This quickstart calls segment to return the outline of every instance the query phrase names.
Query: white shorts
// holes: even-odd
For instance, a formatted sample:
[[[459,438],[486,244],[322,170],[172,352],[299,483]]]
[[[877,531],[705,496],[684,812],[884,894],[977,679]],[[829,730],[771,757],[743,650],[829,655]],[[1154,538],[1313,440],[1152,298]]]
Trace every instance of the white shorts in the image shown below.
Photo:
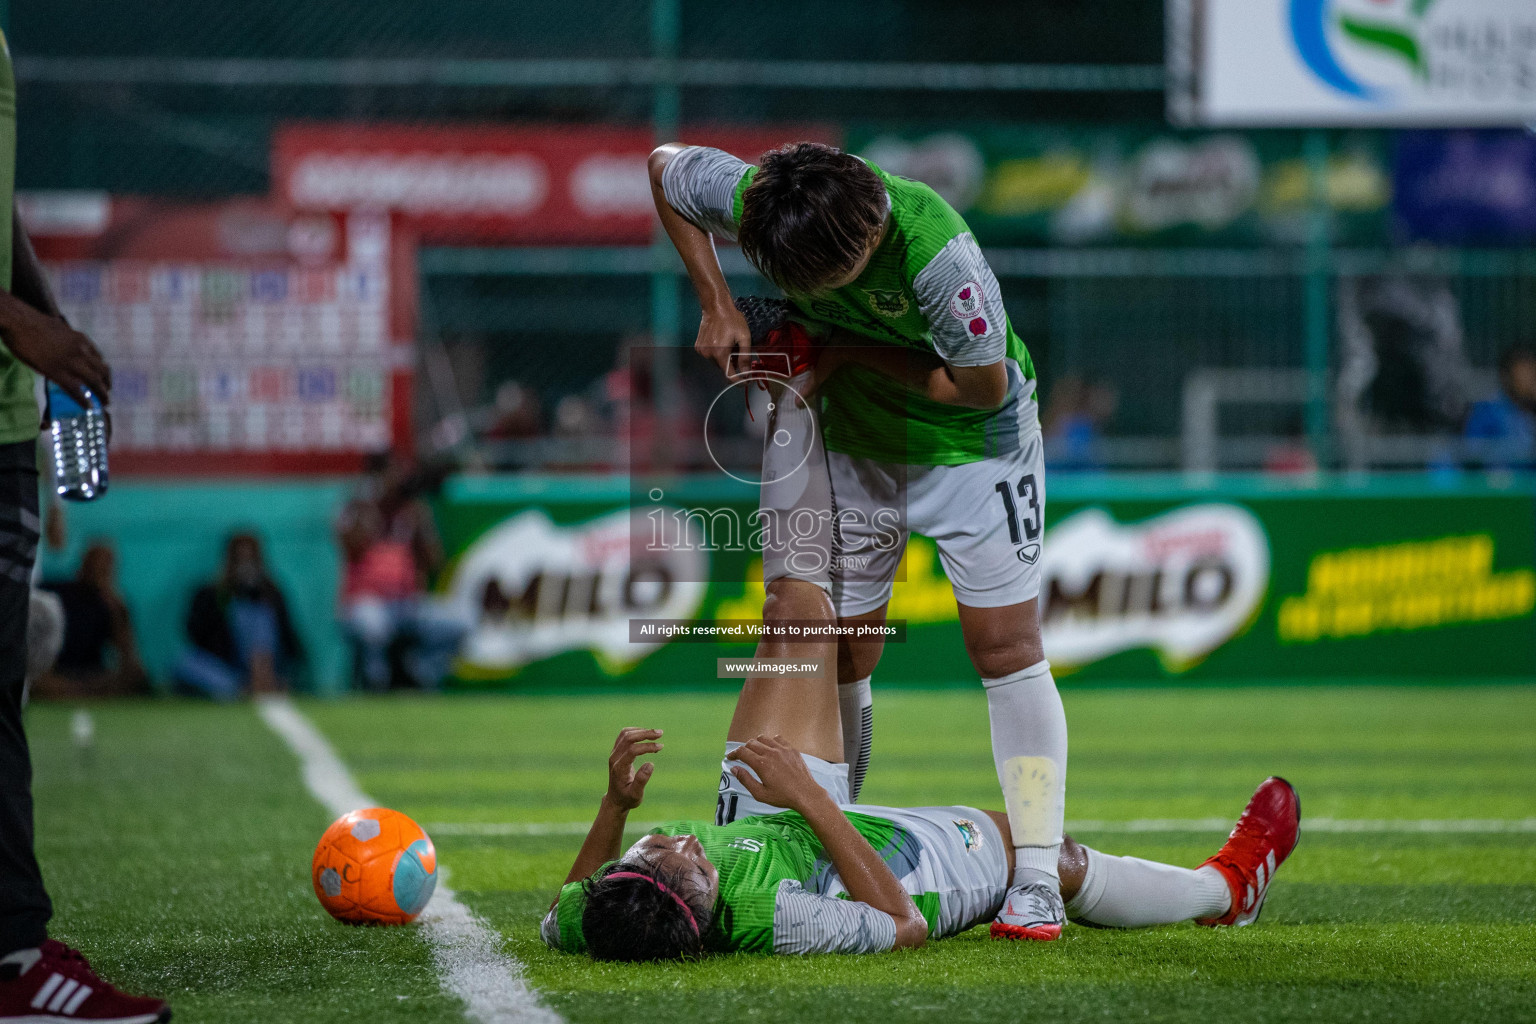
[[[715,825],[726,825],[742,817],[780,813],[783,808],[763,803],[752,796],[729,769],[733,767],[744,767],[755,777],[756,773],[741,761],[723,759],[716,806]],[[848,775],[850,767],[845,763],[833,764],[803,752],[801,756],[815,781],[839,804],[851,804]],[[725,746],[727,755],[744,744],[728,740]]]
[[[889,820],[915,838],[915,854],[897,862],[889,862],[894,874],[909,894],[938,893],[939,901],[938,917],[929,934],[935,938],[955,935],[997,917],[1011,880],[1003,837],[990,817],[979,809],[962,806],[936,806],[901,808],[850,803],[842,810]]]
[[[958,602],[973,607],[1003,607],[1038,597],[1045,507],[1043,444],[1038,429],[1021,438],[1017,451],[977,462],[952,466],[895,465],[834,452],[827,453],[835,529],[832,598],[838,616],[847,617],[872,611],[890,600],[893,582],[910,533],[919,533],[934,540]]]
[[[801,754],[813,777],[844,811],[886,819],[907,831],[915,842],[898,844],[888,863],[903,887],[912,894],[936,893],[940,896],[937,922],[931,932],[934,937],[954,935],[995,918],[1009,886],[1008,851],[993,820],[980,809],[961,806],[942,806],[903,808],[851,803],[848,798],[848,766]],[[717,800],[715,824],[724,826],[747,816],[776,814],[784,809],[754,799],[727,768],[742,762],[724,761]],[[727,754],[742,744],[727,742]]]

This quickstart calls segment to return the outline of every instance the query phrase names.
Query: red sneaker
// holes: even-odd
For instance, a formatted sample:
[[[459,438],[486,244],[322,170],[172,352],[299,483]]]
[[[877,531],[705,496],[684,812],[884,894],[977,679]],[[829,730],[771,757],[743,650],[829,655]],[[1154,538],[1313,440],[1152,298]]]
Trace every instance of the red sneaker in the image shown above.
[[[1199,920],[1199,924],[1209,926],[1243,926],[1251,924],[1258,918],[1274,875],[1295,847],[1299,837],[1300,800],[1293,787],[1283,778],[1271,776],[1258,787],[1223,847],[1203,864],[1215,867],[1226,878],[1232,897],[1232,907],[1225,916]]]
[[[797,376],[815,365],[817,354],[817,342],[802,325],[790,319],[794,309],[786,300],[755,296],[736,298],[735,303],[747,321],[751,337],[751,351],[745,366],[732,365],[731,370],[739,376],[769,377],[787,379]]]
[[[74,1021],[88,1021],[100,1024],[161,1024],[170,1020],[171,1012],[163,1001],[151,998],[128,996],[98,977],[80,953],[55,940],[47,940],[38,948],[20,950],[0,959],[0,1024],[61,1024]],[[12,968],[18,969],[14,977],[9,975]]]

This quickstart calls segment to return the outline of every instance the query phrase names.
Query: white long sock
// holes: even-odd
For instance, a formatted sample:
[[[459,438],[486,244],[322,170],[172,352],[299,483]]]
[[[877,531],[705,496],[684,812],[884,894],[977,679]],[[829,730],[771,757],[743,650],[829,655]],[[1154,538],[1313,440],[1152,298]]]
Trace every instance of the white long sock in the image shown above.
[[[1082,887],[1066,907],[1071,918],[1105,926],[1129,928],[1222,916],[1230,909],[1230,890],[1224,877],[1213,867],[1207,866],[1192,870],[1131,857],[1109,855],[1084,847],[1089,859]]]
[[[1063,706],[1046,660],[999,679],[983,679],[988,703],[994,759],[1013,836],[1015,859],[1013,885],[1044,881],[1059,886],[1057,861],[1062,840],[1067,752],[1067,728]]]
[[[850,684],[839,684],[838,691],[842,727],[844,759],[849,768],[849,785],[850,799],[857,803],[868,765],[872,743],[872,700],[871,677],[867,676]]]

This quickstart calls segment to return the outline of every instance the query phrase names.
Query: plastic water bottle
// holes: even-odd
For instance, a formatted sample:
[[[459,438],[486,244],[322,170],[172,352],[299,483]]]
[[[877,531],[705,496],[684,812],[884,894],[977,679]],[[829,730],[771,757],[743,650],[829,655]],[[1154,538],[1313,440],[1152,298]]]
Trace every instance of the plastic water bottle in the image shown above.
[[[108,472],[105,416],[98,400],[88,389],[84,389],[89,405],[84,407],[51,380],[48,387],[54,467],[54,484],[57,495],[67,500],[88,501],[98,498],[108,490]]]

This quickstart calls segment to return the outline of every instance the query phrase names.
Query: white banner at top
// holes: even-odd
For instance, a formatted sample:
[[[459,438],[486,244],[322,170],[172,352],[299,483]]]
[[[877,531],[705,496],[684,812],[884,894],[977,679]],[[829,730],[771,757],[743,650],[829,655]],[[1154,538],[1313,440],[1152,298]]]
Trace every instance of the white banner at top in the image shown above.
[[[1170,118],[1188,124],[1275,126],[1375,125],[1384,126],[1510,126],[1536,123],[1536,0],[1169,0]]]

